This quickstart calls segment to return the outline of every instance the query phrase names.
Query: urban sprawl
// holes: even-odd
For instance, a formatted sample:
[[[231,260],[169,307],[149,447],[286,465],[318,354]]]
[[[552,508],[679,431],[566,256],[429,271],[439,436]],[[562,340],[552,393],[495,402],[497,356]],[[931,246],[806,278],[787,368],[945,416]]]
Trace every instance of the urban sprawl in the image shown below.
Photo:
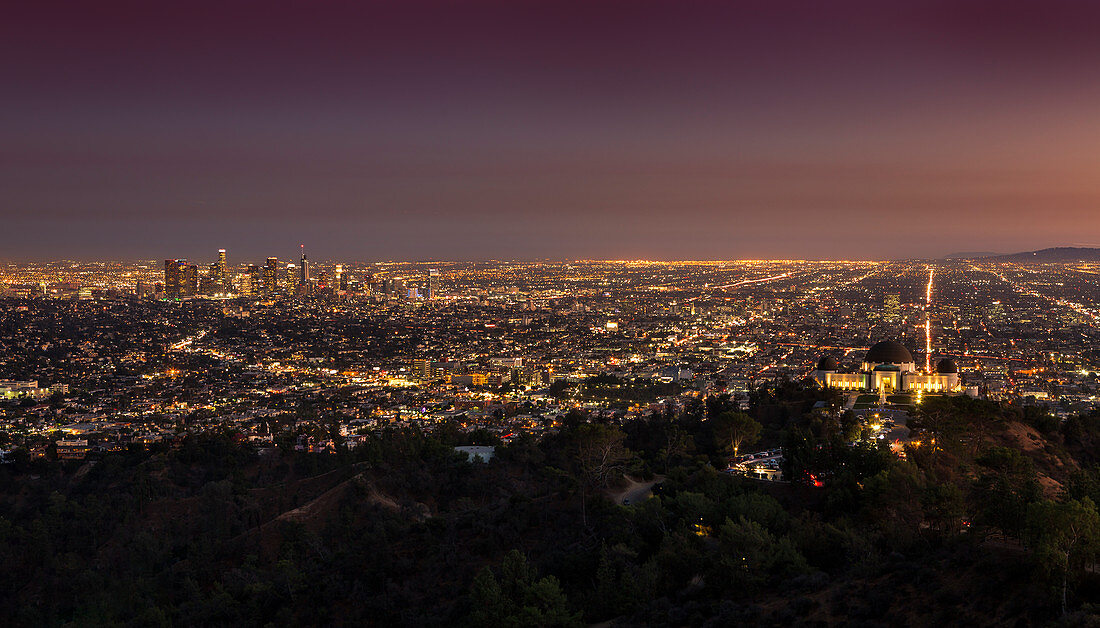
[[[1090,410],[1097,402],[1100,331],[1097,327],[1100,264],[1021,264],[976,260],[869,262],[750,261],[718,262],[599,261],[549,262],[312,263],[302,251],[291,264],[273,257],[259,264],[230,264],[223,250],[212,261],[7,263],[0,272],[0,450],[5,461],[14,456],[83,459],[134,446],[173,443],[195,431],[228,430],[263,453],[281,447],[320,452],[353,446],[386,425],[433,430],[440,426],[503,440],[555,430],[569,414],[620,422],[655,413],[676,414],[708,397],[724,395],[747,409],[752,391],[781,379],[837,388],[842,402],[819,412],[853,412],[866,428],[897,444],[919,444],[920,436],[905,428],[907,413],[929,395],[968,395],[1035,407],[1057,419]],[[778,480],[777,451],[732,457],[730,470]]]

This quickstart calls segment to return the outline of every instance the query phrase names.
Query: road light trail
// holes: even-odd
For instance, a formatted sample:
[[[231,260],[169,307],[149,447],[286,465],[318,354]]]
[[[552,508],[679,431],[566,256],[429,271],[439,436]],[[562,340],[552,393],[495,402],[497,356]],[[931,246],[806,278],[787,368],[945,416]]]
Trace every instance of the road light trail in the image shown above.
[[[849,280],[840,285],[853,285],[859,283],[872,276],[883,271],[887,267],[883,265],[876,268],[870,272],[859,277]]]
[[[932,296],[934,272],[934,267],[930,266],[928,282],[926,288],[926,302],[925,309],[926,317],[925,324],[926,346],[925,354],[926,358],[926,362],[925,373],[931,373],[931,365],[930,361],[932,345],[931,343],[930,320],[930,316],[929,309],[931,304]]]
[[[929,267],[929,277],[928,282],[926,288],[926,307],[931,305],[934,271],[934,267]]]
[[[709,290],[721,290],[735,288],[743,286],[771,282],[791,277],[797,275],[791,272],[786,272],[781,274],[760,278],[743,280],[729,284],[708,287]],[[680,302],[682,304],[690,303],[707,297],[707,295],[701,295],[686,299]]]
[[[926,313],[925,329],[926,335],[926,373],[931,373],[930,362],[931,347],[930,332],[930,321]]]

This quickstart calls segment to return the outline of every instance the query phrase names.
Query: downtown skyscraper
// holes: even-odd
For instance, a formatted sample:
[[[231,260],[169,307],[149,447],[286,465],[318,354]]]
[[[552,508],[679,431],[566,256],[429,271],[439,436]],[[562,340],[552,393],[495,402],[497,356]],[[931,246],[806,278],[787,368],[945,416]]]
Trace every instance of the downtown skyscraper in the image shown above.
[[[186,279],[188,264],[186,259],[166,259],[164,263],[164,293],[167,298],[178,298],[184,295],[185,290],[184,286]]]
[[[310,294],[310,276],[309,261],[304,250],[304,245],[301,245],[300,273],[299,284],[299,290],[301,294],[306,295]]]
[[[268,257],[263,272],[264,283],[263,290],[265,294],[272,294],[278,289],[278,259],[275,257]]]

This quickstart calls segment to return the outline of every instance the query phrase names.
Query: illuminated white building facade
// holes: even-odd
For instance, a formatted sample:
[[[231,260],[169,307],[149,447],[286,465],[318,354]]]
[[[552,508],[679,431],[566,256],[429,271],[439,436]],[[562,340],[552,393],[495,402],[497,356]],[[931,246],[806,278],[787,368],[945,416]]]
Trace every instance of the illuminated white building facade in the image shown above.
[[[897,392],[957,392],[961,390],[957,366],[951,359],[943,359],[937,362],[934,373],[919,371],[911,354],[905,346],[895,341],[883,341],[872,346],[865,356],[857,372],[840,372],[840,365],[834,357],[826,356],[820,360],[811,375],[821,386],[850,390]]]

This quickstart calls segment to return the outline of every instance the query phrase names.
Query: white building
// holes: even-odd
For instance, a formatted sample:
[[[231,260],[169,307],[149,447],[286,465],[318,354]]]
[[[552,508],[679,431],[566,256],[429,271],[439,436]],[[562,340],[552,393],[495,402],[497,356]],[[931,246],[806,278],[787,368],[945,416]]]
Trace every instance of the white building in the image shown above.
[[[851,390],[897,392],[960,392],[958,369],[952,360],[945,358],[938,361],[932,374],[919,371],[910,351],[903,345],[894,341],[881,341],[870,348],[856,372],[841,372],[839,362],[832,355],[821,358],[812,374],[813,378],[823,386]]]

